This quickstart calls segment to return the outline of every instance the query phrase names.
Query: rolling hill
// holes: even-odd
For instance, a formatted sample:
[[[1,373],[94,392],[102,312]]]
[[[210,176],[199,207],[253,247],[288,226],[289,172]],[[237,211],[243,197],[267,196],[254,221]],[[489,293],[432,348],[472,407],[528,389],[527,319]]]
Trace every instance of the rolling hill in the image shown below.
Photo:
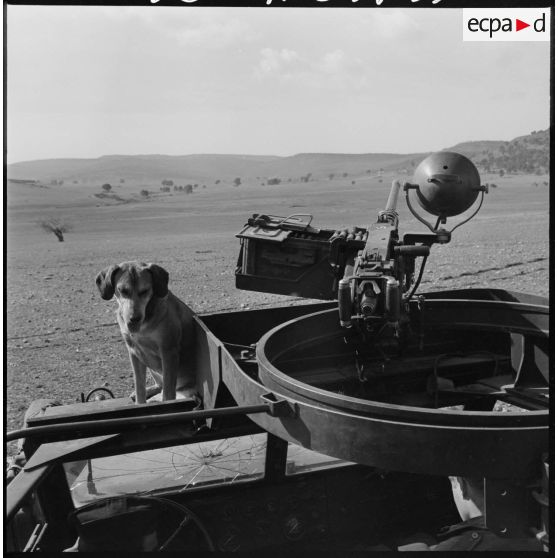
[[[411,170],[429,153],[397,154],[349,154],[327,153],[303,153],[287,157],[270,156],[200,154],[175,156],[163,155],[116,155],[104,156],[94,159],[53,159],[21,162],[8,165],[7,174],[9,180],[32,180],[44,183],[56,182],[93,183],[128,181],[160,182],[165,179],[176,181],[202,181],[220,179],[229,183],[236,177],[259,180],[268,177],[298,180],[302,177],[311,174],[313,178],[322,178],[333,174],[337,175],[356,176],[395,170]],[[549,156],[549,130],[535,132],[507,141],[475,141],[457,144],[447,150],[460,152],[470,158],[484,171],[502,169],[506,172],[548,172]]]
[[[299,178],[310,173],[315,177],[345,172],[351,175],[365,174],[367,171],[376,172],[381,168],[387,169],[404,167],[413,159],[419,159],[427,154],[408,155],[386,154],[315,154],[309,153],[286,157],[268,156],[222,155],[196,155],[170,156],[166,155],[106,156],[95,159],[57,159],[16,163],[8,166],[8,179],[36,180],[47,183],[51,181],[108,182],[118,183],[119,179],[150,182],[170,179],[176,182],[185,180],[198,181],[220,178],[225,181],[231,181],[236,177],[249,178],[278,176],[282,177]]]
[[[485,171],[502,169],[508,173],[520,172],[527,173],[548,173],[549,163],[550,137],[550,129],[540,131],[534,131],[527,135],[521,136],[510,141],[488,141],[460,143],[449,150],[459,152],[471,158],[480,169]]]

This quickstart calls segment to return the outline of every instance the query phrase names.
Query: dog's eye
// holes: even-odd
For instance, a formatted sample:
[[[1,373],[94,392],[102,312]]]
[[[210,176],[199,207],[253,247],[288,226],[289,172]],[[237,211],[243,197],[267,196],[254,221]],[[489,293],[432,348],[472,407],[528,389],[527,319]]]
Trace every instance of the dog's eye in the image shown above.
[[[143,290],[139,292],[139,296],[144,297],[142,296],[146,296],[149,292],[148,288],[147,290],[146,288],[145,290]]]
[[[130,291],[128,289],[124,288],[122,289],[120,289],[120,294],[125,297],[129,297],[130,295]]]

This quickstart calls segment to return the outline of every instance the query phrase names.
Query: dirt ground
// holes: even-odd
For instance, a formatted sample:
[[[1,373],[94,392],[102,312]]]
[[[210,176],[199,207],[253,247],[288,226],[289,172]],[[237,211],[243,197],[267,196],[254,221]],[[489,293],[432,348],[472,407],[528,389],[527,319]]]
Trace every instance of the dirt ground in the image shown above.
[[[86,186],[38,188],[33,186],[9,185],[7,206],[6,333],[6,430],[18,429],[27,406],[36,398],[52,397],[69,404],[94,387],[107,386],[118,396],[130,394],[133,384],[130,365],[114,316],[115,303],[101,300],[94,282],[97,272],[111,264],[136,259],[160,264],[170,272],[170,289],[200,313],[301,303],[288,297],[236,290],[233,280],[239,245],[235,235],[254,211],[278,215],[313,213],[315,225],[330,228],[352,225],[364,226],[375,221],[378,210],[384,207],[389,190],[389,180],[373,185],[364,180],[351,185],[336,181],[275,185],[212,186],[189,195],[167,194],[148,200],[117,204],[112,200],[95,198]],[[491,190],[480,213],[470,222],[456,230],[450,245],[433,247],[422,283],[422,291],[462,287],[493,287],[548,296],[549,283],[549,203],[548,176],[488,177],[482,180],[499,185]],[[73,225],[64,242],[58,242],[54,235],[46,233],[36,224],[47,215],[61,216]],[[400,199],[401,232],[420,231],[425,228],[414,220]],[[124,189],[116,193],[124,197]]]

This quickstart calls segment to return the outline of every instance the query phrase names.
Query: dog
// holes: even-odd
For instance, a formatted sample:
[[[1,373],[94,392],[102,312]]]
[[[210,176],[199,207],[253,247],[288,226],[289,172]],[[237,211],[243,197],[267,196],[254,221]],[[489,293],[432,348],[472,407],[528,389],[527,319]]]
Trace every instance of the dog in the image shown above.
[[[193,352],[194,312],[168,289],[169,273],[160,266],[152,263],[132,262],[124,262],[118,265],[111,265],[96,275],[96,284],[103,300],[111,300],[114,295],[118,303],[116,314],[120,330],[127,347],[134,375],[135,401],[138,404],[146,403],[147,399],[161,393],[163,402],[180,398],[193,399],[200,402],[196,389],[196,377],[193,365]],[[154,386],[146,387],[146,373],[148,367],[156,383]]]

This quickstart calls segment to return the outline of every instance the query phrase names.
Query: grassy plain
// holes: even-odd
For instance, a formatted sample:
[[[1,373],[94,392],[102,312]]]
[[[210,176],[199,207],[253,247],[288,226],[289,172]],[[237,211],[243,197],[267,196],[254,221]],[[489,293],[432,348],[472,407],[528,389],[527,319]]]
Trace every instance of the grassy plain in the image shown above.
[[[54,397],[65,403],[74,402],[81,393],[105,384],[120,397],[132,391],[132,377],[126,351],[114,318],[114,303],[101,300],[94,281],[96,273],[112,263],[136,259],[158,263],[170,271],[170,288],[197,312],[223,311],[299,302],[286,297],[235,290],[234,274],[239,244],[235,236],[251,213],[261,212],[279,215],[313,213],[315,225],[327,228],[368,224],[376,220],[377,211],[385,206],[392,177],[385,175],[381,184],[377,177],[369,178],[320,180],[261,186],[261,181],[247,181],[239,187],[208,180],[206,189],[200,185],[190,196],[180,192],[155,193],[144,201],[139,196],[140,189],[159,190],[159,186],[130,181],[113,187],[113,193],[128,201],[124,203],[94,196],[102,191],[99,184],[67,184],[44,187],[10,183],[7,187],[7,266],[6,275],[7,343],[7,429],[17,428],[32,399]],[[502,177],[491,175],[482,177],[483,182],[494,183],[479,214],[471,222],[456,230],[450,245],[434,247],[425,272],[422,291],[460,287],[493,287],[548,295],[549,283],[549,199],[548,176],[520,175]],[[41,229],[38,223],[47,216],[60,217],[73,226],[63,243]],[[413,219],[400,198],[401,232],[425,230]]]

